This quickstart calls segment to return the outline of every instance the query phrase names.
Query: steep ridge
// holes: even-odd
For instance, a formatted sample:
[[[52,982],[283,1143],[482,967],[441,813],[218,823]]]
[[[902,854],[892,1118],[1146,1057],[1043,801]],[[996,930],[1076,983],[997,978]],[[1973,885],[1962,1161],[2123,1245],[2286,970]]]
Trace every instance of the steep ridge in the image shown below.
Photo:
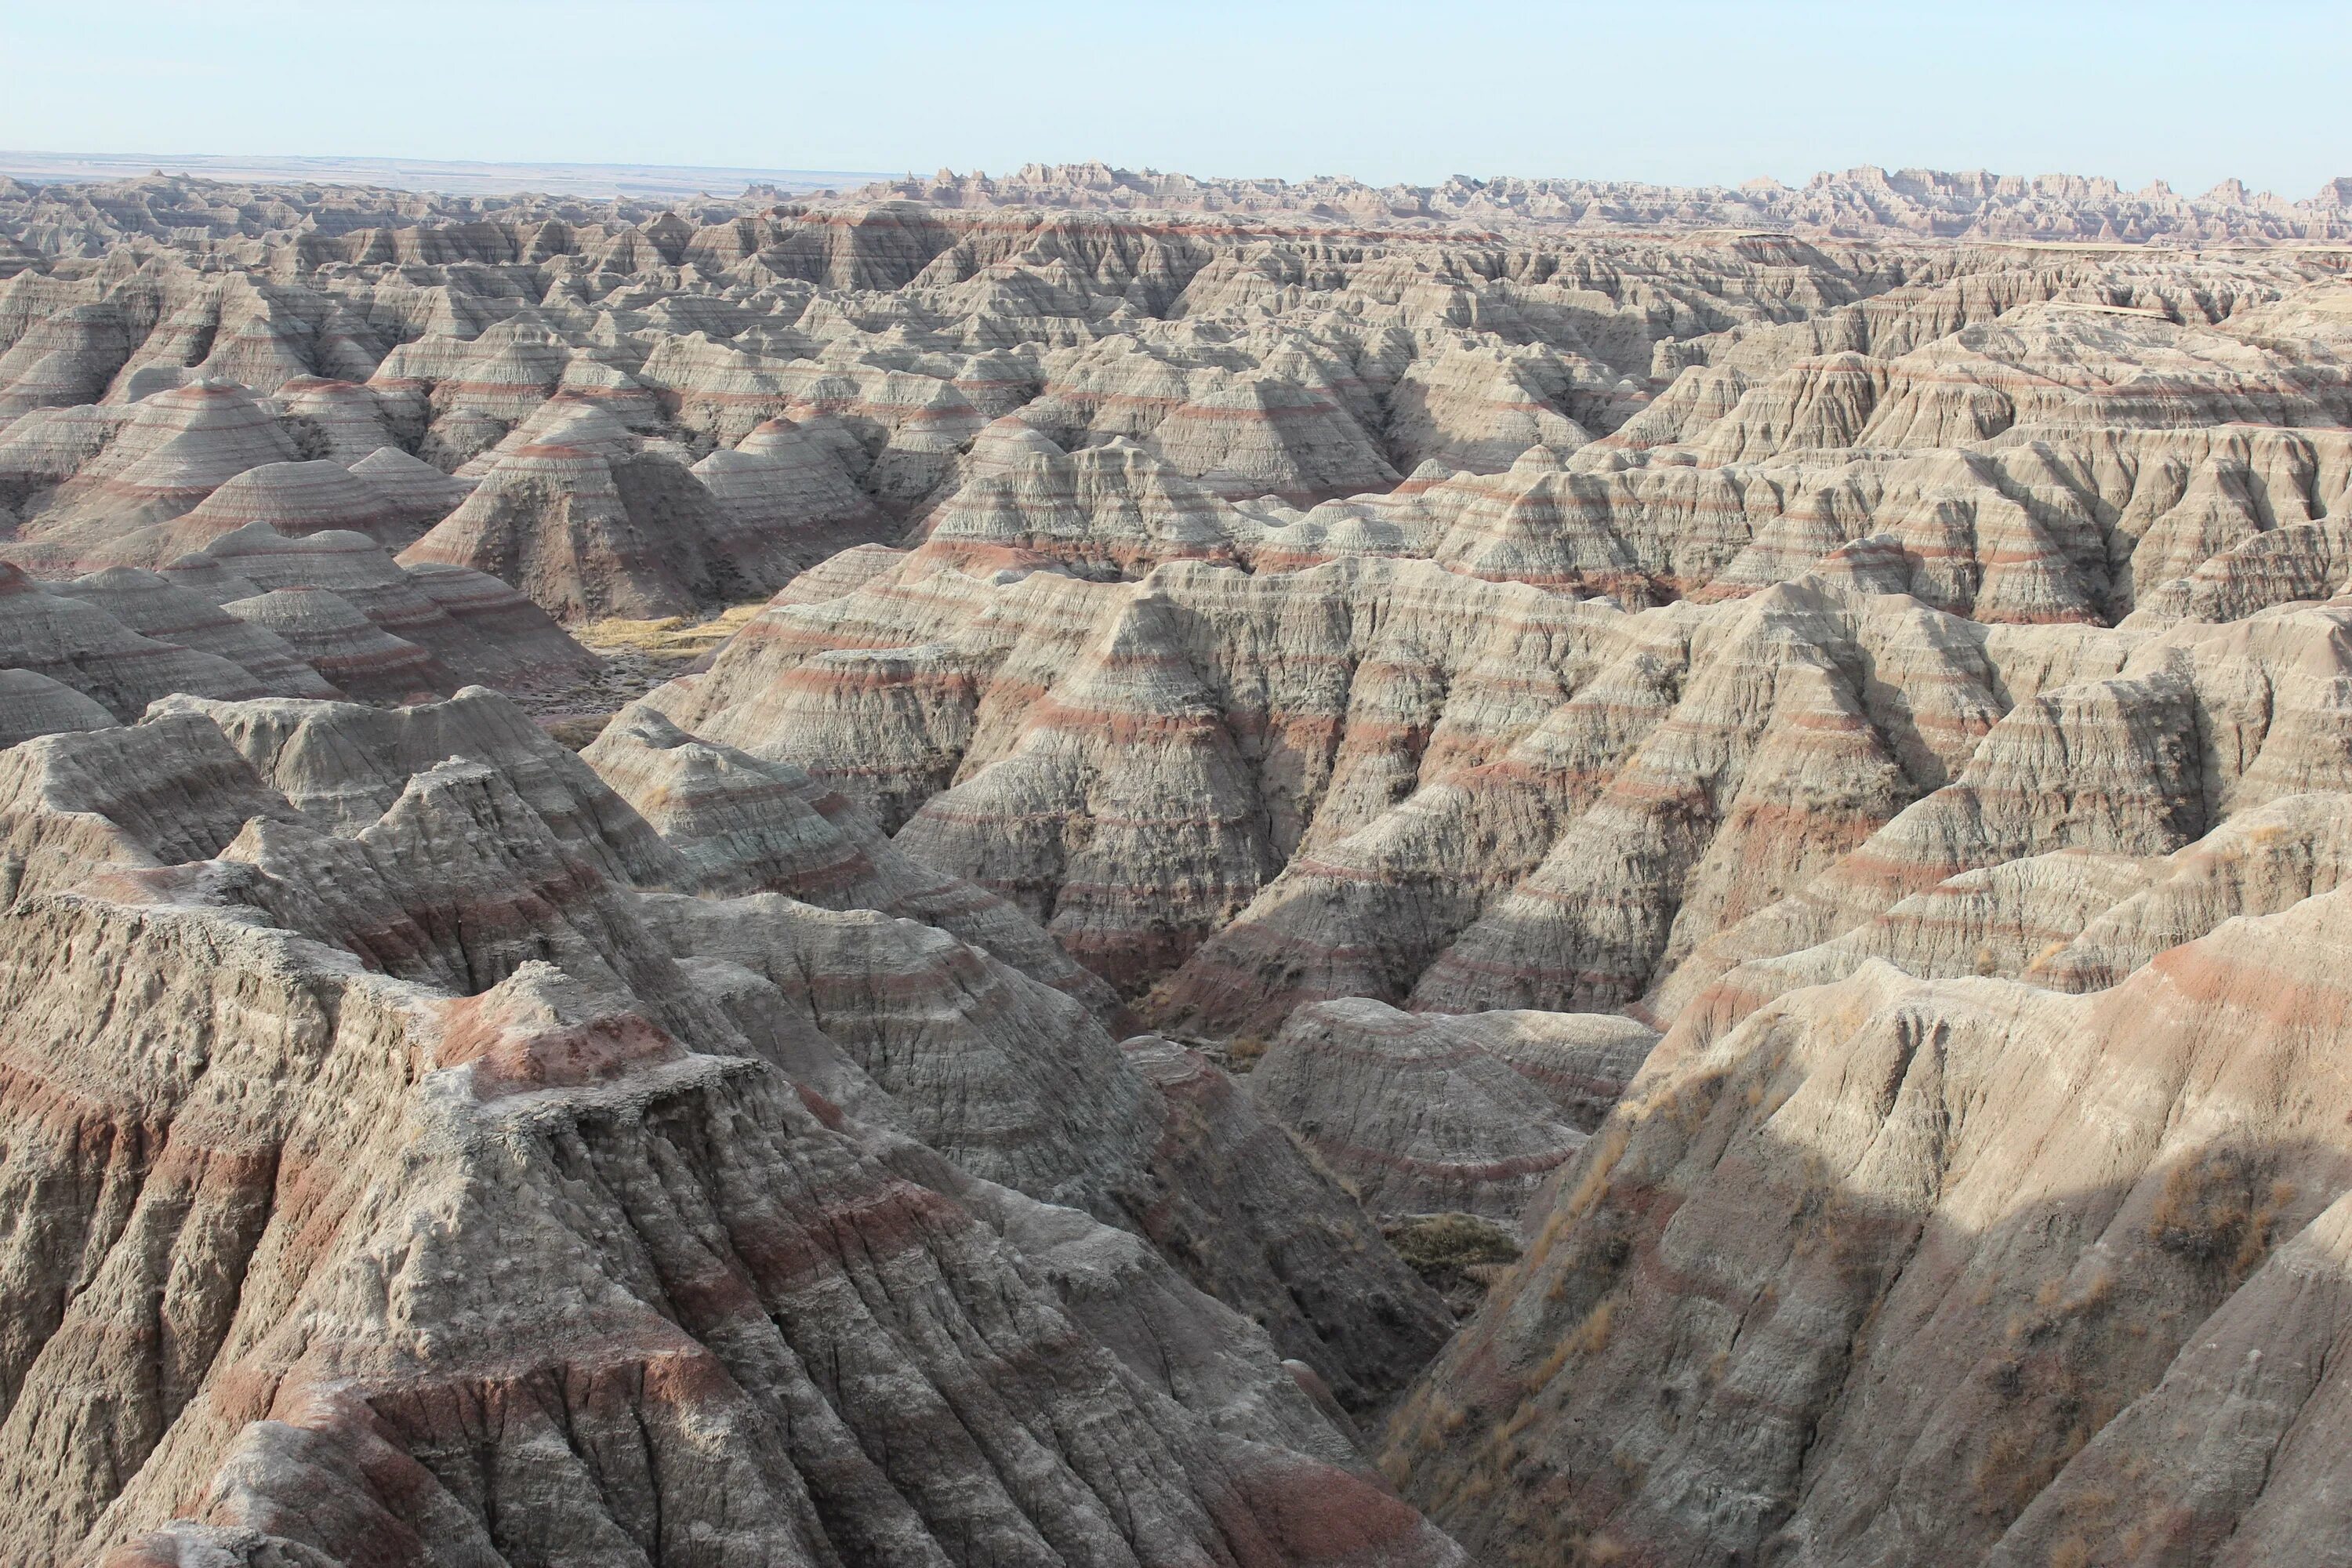
[[[753,1550],[810,1563],[924,1560],[946,1541],[1144,1562],[1458,1561],[1452,1545],[1351,1469],[1359,1462],[1254,1325],[1194,1290],[1131,1235],[989,1183],[980,1169],[1105,1207],[1120,1180],[1149,1193],[1163,1097],[1071,1004],[932,930],[760,897],[716,903],[629,889],[572,846],[603,843],[609,863],[676,855],[580,763],[484,691],[435,710],[184,703],[138,726],[33,741],[6,753],[13,877],[4,984],[16,1028],[7,1173],[43,1219],[11,1235],[13,1268],[46,1279],[68,1247],[90,1261],[81,1289],[16,1296],[5,1491],[16,1539],[58,1562],[121,1544],[132,1561],[175,1561],[208,1546],[243,1562],[308,1551],[355,1562],[384,1549],[539,1553]],[[1341,1226],[1348,1210],[1290,1153],[1285,1223]],[[1009,1100],[983,1087],[1052,1040],[1057,1091]],[[472,735],[485,756],[402,774],[402,758]],[[300,809],[252,770],[241,745],[320,803]],[[116,1326],[159,1310],[160,1361]],[[363,826],[352,766],[393,799]],[[898,1122],[962,1148],[957,1164],[887,1129]],[[1315,1259],[1323,1292],[1371,1263]],[[906,1049],[945,1028],[966,1037],[943,1054]],[[748,965],[797,977],[790,999]],[[1118,1441],[1066,1442],[1074,1425]]]
[[[1489,1563],[2252,1563],[2341,1555],[2334,1345],[2342,1336],[2338,962],[2352,735],[2352,317],[2341,190],[2314,201],[1875,169],[1726,192],[1511,179],[1421,188],[1192,180],[1091,165],[909,182],[843,197],[593,202],[218,186],[0,187],[0,1003],[11,1010],[0,1179],[18,1184],[0,1332],[0,1506],[26,1563],[730,1561],[1438,1563],[1463,1560],[1414,1506]]]
[[[1386,1215],[1458,1211],[1515,1220],[1554,1170],[1572,1157],[1632,1079],[1657,1037],[1630,1020],[1607,1016],[1510,1012],[1460,1016],[1404,1014],[1366,998],[1312,1005],[1297,1010],[1248,1079],[1252,1098],[1310,1144],[1328,1164],[1349,1178],[1367,1208]]]
[[[1917,981],[1879,963],[1763,1008],[1711,1047],[1663,1046],[1563,1186],[1539,1240],[1433,1373],[1391,1436],[1391,1463],[1475,1549],[1510,1562],[1612,1549],[1664,1563],[1764,1552],[1799,1561],[2134,1561],[2160,1543],[2200,1561],[2253,1562],[2337,1549],[2341,1522],[2300,1485],[2336,1398],[2321,1348],[2341,1335],[2332,1216],[2346,1184],[2337,992],[2346,904],[2334,893],[2171,950],[2114,990],[2078,999],[2000,980]],[[2201,1396],[2202,1444],[2172,1429],[2136,1463],[2123,1447]],[[2224,1333],[2243,1383],[2214,1383]]]
[[[1346,813],[1383,807],[1425,748],[1471,752],[1493,743],[1469,725],[1433,736],[1440,692],[1493,689],[1498,721],[1560,692],[1556,679],[1528,691],[1523,648],[1549,644],[1574,655],[1601,642],[1612,617],[1528,589],[1480,591],[1494,607],[1488,618],[1460,616],[1460,580],[1425,564],[1362,560],[1255,577],[1214,563],[1171,561],[1137,583],[1089,583],[1047,572],[986,581],[939,563],[937,540],[839,601],[771,606],[719,654],[709,673],[657,692],[651,701],[685,730],[794,763],[867,804],[913,852],[1003,894],[1047,924],[1078,957],[1132,990],[1181,962],[1198,940],[1243,908],[1303,838]]]
[[[284,521],[296,503],[395,544],[457,507],[387,458],[414,453],[484,484],[418,556],[501,574],[561,616],[670,615],[771,592],[831,548],[889,536],[886,520],[935,509],[986,422],[1015,411],[1066,451],[1128,437],[1218,497],[1300,505],[1386,489],[1423,463],[1497,474],[1531,450],[1650,456],[1574,502],[1609,508],[1616,555],[1546,562],[1541,496],[1431,550],[1477,573],[1673,596],[1703,588],[1748,542],[1729,535],[1712,550],[1654,509],[1661,439],[1693,446],[1709,468],[1820,447],[1949,445],[2024,425],[2245,418],[2307,424],[2313,398],[2340,416],[2342,376],[2287,395],[2273,348],[2213,333],[2233,318],[2278,315],[2281,296],[2335,269],[2325,251],[2215,258],[1993,248],[1835,249],[1741,235],[1695,242],[1511,233],[1355,233],[1041,212],[996,217],[887,202],[590,219],[586,212],[340,233],[142,240],[102,268],[67,254],[0,285],[0,500],[25,514],[17,560],[86,559],[100,540],[172,521],[246,468],[304,458],[341,465],[382,491],[373,508],[277,493],[216,502],[225,519]],[[2009,616],[2112,609],[2111,586],[2047,583],[2018,568]],[[2095,368],[2089,350],[2000,329],[2005,313],[2062,306],[2123,370]],[[2091,370],[2012,407],[2018,366],[2074,355]],[[2000,508],[1978,570],[2011,547]]]
[[[158,699],[181,691],[216,697],[327,694],[332,689],[282,640],[260,628],[242,627],[224,616],[221,625],[193,610],[187,644],[147,636],[110,612],[108,600],[118,595],[53,592],[11,566],[0,568],[0,665],[45,682],[59,684],[99,704],[117,721],[134,718]],[[79,705],[42,703],[38,708],[70,720]],[[124,609],[144,615],[142,595]],[[231,650],[255,660],[250,664],[226,656]]]
[[[328,921],[336,946],[408,956],[459,940],[462,954],[401,959],[486,984],[524,954],[562,958],[566,971],[624,986],[675,1034],[708,1030],[766,1042],[793,1072],[861,1118],[901,1128],[979,1174],[1145,1229],[1185,1188],[1184,1164],[1207,1127],[1178,1122],[1087,1008],[1113,1012],[1107,996],[1009,909],[903,861],[842,802],[792,796],[789,774],[680,738],[651,716],[632,719],[591,758],[656,810],[653,822],[496,694],[478,689],[450,702],[385,712],[341,704],[178,704],[175,711],[201,711],[311,820],[333,825],[325,843],[269,833],[249,851],[296,903],[266,902],[281,918]],[[1214,1204],[1199,1223],[1213,1232],[1172,1255],[1182,1267],[1216,1271],[1221,1295],[1255,1314],[1346,1403],[1372,1403],[1436,1347],[1435,1305],[1372,1239],[1366,1222],[1277,1136],[1248,1201],[1299,1233],[1278,1247]],[[756,871],[725,836],[801,827],[812,817],[842,852],[833,862]],[[489,781],[448,780],[481,826],[434,826],[450,813],[420,783],[459,766],[490,770]],[[975,950],[940,930],[859,909],[860,890],[950,923],[989,945]],[[477,902],[509,881],[546,889],[517,908]],[[353,833],[376,868],[331,869]],[[411,907],[426,878],[446,879],[428,909]],[[845,912],[831,915],[784,895],[805,890]],[[350,900],[320,906],[312,888],[352,889]],[[843,879],[841,860],[869,855],[864,876]],[[440,865],[489,857],[471,875]]]
[[[1035,979],[1069,993],[1108,1019],[1118,1009],[1107,987],[1010,904],[966,881],[937,873],[899,848],[840,793],[824,788],[797,768],[694,739],[649,709],[633,707],[615,716],[582,757],[688,859],[694,891],[730,897],[773,891],[827,908],[878,910],[945,929]]]

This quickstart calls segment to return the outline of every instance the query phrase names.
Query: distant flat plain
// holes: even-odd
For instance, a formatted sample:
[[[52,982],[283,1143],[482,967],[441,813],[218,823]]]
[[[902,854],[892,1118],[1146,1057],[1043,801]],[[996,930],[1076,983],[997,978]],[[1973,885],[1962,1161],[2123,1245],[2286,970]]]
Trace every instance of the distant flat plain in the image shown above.
[[[236,156],[177,153],[81,153],[0,150],[0,174],[31,183],[101,182],[133,178],[157,172],[232,181],[354,185],[467,195],[489,195],[528,191],[578,196],[628,196],[671,200],[700,195],[734,195],[751,184],[772,185],[785,193],[855,188],[888,174],[868,171],[832,171],[753,167],[642,165],[608,163],[441,161],[422,159],[278,155]]]

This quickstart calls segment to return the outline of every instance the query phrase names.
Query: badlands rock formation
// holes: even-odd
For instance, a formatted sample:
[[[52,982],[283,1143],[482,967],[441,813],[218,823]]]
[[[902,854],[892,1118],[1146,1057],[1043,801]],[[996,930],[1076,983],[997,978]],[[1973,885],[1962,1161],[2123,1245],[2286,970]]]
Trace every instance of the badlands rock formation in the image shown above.
[[[2346,1396],[2329,1352],[2340,1339],[2345,1159],[2341,1037],[2344,894],[2328,893],[2172,949],[2109,991],[2073,997],[2006,979],[1921,980],[1868,960],[1835,984],[1791,994],[1708,1047],[1668,1041],[1565,1185],[1538,1243],[1417,1395],[1391,1438],[1394,1470],[1475,1548],[1505,1561],[1638,1552],[1649,1562],[1700,1562],[1748,1554],[1805,1562],[2322,1562],[2347,1550],[2333,1438]]]
[[[2240,181],[2225,181],[2200,195],[2183,196],[2160,180],[2129,192],[2112,180],[2059,175],[2029,178],[1970,172],[1863,167],[1818,174],[1800,188],[1760,178],[1732,187],[1678,187],[1606,180],[1456,177],[1435,186],[1373,186],[1341,177],[1306,181],[1202,179],[1150,170],[1139,173],[1097,163],[1025,166],[1004,178],[942,170],[931,179],[883,183],[855,195],[919,199],[947,207],[1026,207],[1307,215],[1385,225],[1436,221],[1517,222],[1590,228],[1764,228],[1874,237],[1890,232],[1945,237],[2144,242],[2158,239],[2344,239],[2351,226],[2352,191],[2337,179],[2303,201],[2249,192]]]
[[[1194,180],[1089,165],[890,184],[844,197],[600,203],[150,181],[0,188],[1,1179],[16,1188],[0,1308],[0,1561],[46,1564],[730,1563],[2204,1564],[2345,1558],[2342,1357],[2352,1318],[2344,970],[2352,850],[2352,265],[2341,189],[2312,200],[1875,169],[1726,192],[1511,179],[1414,189]],[[1384,1240],[1451,1227],[1523,1257],[1430,1287]],[[625,649],[740,626],[702,662],[648,691]]]
[[[1454,1563],[1454,1547],[1364,1473],[1349,1437],[1311,1397],[1373,1398],[1436,1348],[1435,1310],[1360,1213],[1279,1135],[1190,1083],[1215,1070],[1152,1040],[1119,1047],[1074,1002],[940,930],[868,911],[833,914],[773,892],[698,897],[719,856],[681,820],[657,829],[502,700],[478,689],[449,703],[387,711],[316,701],[172,699],[136,724],[26,741],[5,754],[13,952],[3,984],[16,1044],[6,1178],[27,1221],[12,1234],[5,1504],[15,1560],[125,1562],[625,1559],[921,1562],[986,1541],[1002,1560]],[[1186,1280],[1191,1271],[1255,1313],[1264,1329]],[[62,1247],[84,1259],[69,1284],[52,1272]]]
[[[1249,1078],[1252,1099],[1303,1138],[1376,1215],[1465,1212],[1507,1220],[1517,1218],[1550,1174],[1580,1150],[1658,1041],[1655,1033],[1623,1016],[1549,1013],[1407,1014],[1366,998],[1302,1006]]]

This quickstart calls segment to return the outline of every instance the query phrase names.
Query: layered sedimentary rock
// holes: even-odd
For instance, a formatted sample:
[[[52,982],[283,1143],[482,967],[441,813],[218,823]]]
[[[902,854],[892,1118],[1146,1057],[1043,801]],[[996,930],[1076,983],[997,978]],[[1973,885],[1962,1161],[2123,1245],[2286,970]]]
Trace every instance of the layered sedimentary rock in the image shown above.
[[[109,727],[116,721],[111,714],[95,700],[70,687],[33,670],[18,668],[0,671],[0,734],[9,747],[40,735]]]
[[[684,1009],[671,1023],[724,1017],[791,1053],[798,1073],[860,1115],[906,1128],[983,1174],[1112,1215],[1150,1215],[1202,1131],[1171,1126],[1086,1007],[1108,1001],[1010,910],[907,864],[838,801],[792,799],[788,776],[686,741],[650,718],[634,721],[593,754],[625,792],[649,802],[661,830],[502,699],[478,689],[452,701],[390,712],[319,704],[212,704],[200,709],[307,816],[355,832],[397,804],[411,777],[454,755],[491,768],[552,842],[539,853],[581,886],[549,897],[549,911],[601,900],[582,951],[639,993]],[[1430,1303],[1390,1258],[1345,1265],[1323,1285],[1330,1299],[1298,1300],[1269,1271],[1291,1267],[1244,1233],[1218,1241],[1243,1297],[1347,1400],[1371,1399],[1432,1348]],[[1265,1174],[1271,1211],[1345,1245],[1355,1219],[1291,1152]],[[860,889],[956,926],[991,946],[974,950],[938,929],[860,910],[851,897]],[[866,870],[790,850],[785,836],[796,831],[868,860]],[[1350,1296],[1387,1294],[1392,1321],[1375,1328],[1352,1323]],[[772,858],[723,873],[755,834]],[[782,883],[847,910],[829,915],[782,895]],[[355,938],[383,922],[356,912],[338,916]],[[828,1031],[831,1046],[780,1017],[779,1007]],[[479,918],[456,928],[484,938],[498,923]]]
[[[730,897],[769,890],[829,908],[880,910],[945,929],[1024,973],[1108,1013],[1114,1005],[1108,987],[1069,958],[1045,932],[1004,900],[961,879],[943,876],[905,853],[843,795],[817,784],[798,768],[694,739],[651,710],[635,706],[616,716],[583,754],[604,780],[675,845],[689,865],[695,890]]]
[[[1599,1542],[1667,1562],[1752,1552],[1824,1561],[2127,1561],[2159,1542],[2195,1561],[2262,1561],[2336,1550],[2340,1523],[2307,1486],[2337,1397],[2323,1347],[2341,1332],[2334,1219],[2346,1180],[2336,1053],[2344,897],[2330,893],[2172,950],[2114,990],[2075,998],[2002,980],[1918,981],[1880,963],[1768,1007],[1709,1047],[1663,1047],[1563,1184],[1540,1241],[1439,1367],[1395,1432],[1391,1453],[1416,1495],[1496,1559],[1538,1561]],[[2227,1391],[2214,1381],[2222,1356],[2237,1370]]]
[[[2341,1549],[2332,1346],[2343,1336],[2338,963],[2352,793],[2352,315],[2339,248],[2345,203],[1877,170],[1719,192],[1516,179],[1420,188],[1196,180],[1088,166],[908,183],[839,200],[479,201],[148,180],[108,190],[0,187],[0,713],[8,1177],[22,1186],[0,1351],[0,1500],[27,1561],[1446,1562],[1454,1551],[1369,1475],[1349,1438],[1484,1561],[1842,1564],[2327,1561]]]
[[[713,451],[696,464],[693,471],[742,531],[787,535],[785,545],[803,570],[817,564],[840,551],[892,537],[896,532],[878,503],[856,485],[835,457],[819,440],[784,418],[771,418],[757,425],[734,446]]]
[[[108,610],[104,598],[52,591],[12,568],[0,568],[0,668],[65,686],[122,721],[136,718],[152,701],[180,692],[224,698],[321,693],[321,679],[280,640],[261,630],[217,626],[209,616],[192,616],[194,640],[189,645],[146,635]],[[24,710],[26,724],[43,712],[71,720],[87,710],[43,698]],[[247,652],[257,662],[246,665],[202,645]],[[37,699],[47,688],[20,683],[20,688]],[[61,728],[86,727],[69,721]]]
[[[1531,638],[1570,647],[1607,622],[1528,590],[1491,593],[1494,613],[1465,624],[1439,610],[1459,580],[1429,567],[1370,561],[1257,577],[1213,563],[1170,562],[1139,582],[1087,583],[1052,574],[980,579],[938,562],[935,542],[839,601],[772,606],[719,655],[711,672],[656,699],[687,730],[796,763],[868,803],[916,853],[1003,893],[1037,916],[1082,958],[1130,986],[1163,973],[1255,895],[1308,828],[1385,805],[1426,745],[1435,689],[1491,684],[1509,706],[1535,700],[1514,658]],[[863,619],[866,651],[834,650],[842,632]]]
[[[293,696],[327,697],[337,695],[334,687],[299,648],[261,626],[226,613],[216,601],[155,573],[117,566],[57,584],[53,591],[95,605],[142,637],[226,658]]]
[[[343,596],[325,588],[291,588],[268,591],[222,605],[223,614],[282,639],[305,663],[330,679],[336,688],[363,700],[397,703],[454,689],[455,677],[423,647],[386,632]]]
[[[710,1540],[796,1562],[909,1561],[982,1537],[1016,1556],[1110,1552],[1136,1562],[1459,1561],[1455,1549],[1373,1481],[1257,1327],[1196,1290],[1138,1235],[1021,1194],[1023,1185],[1117,1213],[1123,1185],[1211,1208],[1228,1275],[1266,1267],[1233,1248],[1253,1222],[1184,1169],[1193,1141],[1172,1100],[1071,1003],[931,929],[776,899],[684,900],[632,882],[686,858],[498,698],[399,712],[306,703],[181,705],[142,724],[20,744],[0,779],[12,847],[9,958],[0,965],[25,1080],[49,1086],[12,1103],[9,1180],[58,1196],[11,1240],[18,1269],[41,1270],[68,1247],[94,1262],[83,1290],[17,1298],[8,1496],[27,1561],[309,1553],[679,1552]],[[1276,1134],[1258,1156],[1286,1227],[1365,1226]],[[1313,1260],[1326,1298],[1377,1262],[1361,1239]],[[163,1359],[110,1327],[162,1301]],[[1383,1345],[1328,1346],[1325,1377],[1373,1369]],[[990,1100],[1055,1055],[1055,1095]],[[1418,1286],[1391,1260],[1386,1320],[1407,1322]],[[487,1450],[465,1439],[469,1410],[498,1413]],[[406,759],[456,745],[462,755],[408,773]]]
[[[511,449],[501,448],[457,509],[402,553],[404,563],[463,566],[499,576],[561,617],[648,617],[691,611],[700,605],[755,599],[781,586],[815,558],[788,499],[747,505],[741,489],[733,489],[730,507],[675,458],[643,449],[610,416],[591,409]],[[838,504],[821,502],[812,528],[833,528]]]
[[[1080,191],[1157,189],[1182,209],[1194,187],[1094,170],[1078,183],[1014,181],[1027,214],[954,210],[989,184],[941,186],[942,210],[896,200],[834,207],[716,204],[654,223],[635,205],[498,216],[426,198],[380,226],[302,234],[207,216],[157,233],[71,203],[29,238],[56,258],[9,281],[0,328],[0,470],[34,507],[20,551],[77,552],[93,530],[176,517],[243,467],[303,458],[381,475],[394,453],[485,478],[502,463],[536,473],[499,481],[541,494],[507,522],[475,521],[441,542],[438,558],[532,575],[544,608],[654,612],[769,592],[829,545],[887,536],[880,519],[929,512],[952,490],[982,426],[1015,410],[1066,450],[1129,437],[1219,497],[1301,505],[1388,489],[1423,462],[1499,474],[1534,447],[1563,459],[1601,438],[1576,495],[1504,503],[1522,525],[1489,519],[1435,552],[1481,573],[1681,595],[1707,586],[1749,543],[1738,534],[1691,539],[1674,513],[1722,497],[1674,497],[1679,447],[1713,468],[1769,465],[1791,452],[1962,445],[2021,426],[2334,418],[2342,382],[2284,375],[2276,355],[2340,336],[2323,315],[2283,301],[2330,268],[2310,251],[2185,262],[2117,247],[2081,253],[1923,246],[1916,236],[2009,236],[2016,210],[2073,236],[2067,205],[2126,199],[2101,187],[1910,174],[1826,184],[1778,217],[1727,218],[1685,193],[1673,211],[1595,198],[1621,224],[1877,226],[1871,249],[1739,234],[1706,243],[1593,235],[1508,182],[1447,211],[1494,224],[1449,233],[1397,221],[1337,240],[1273,187],[1213,196],[1223,220],[1048,212]],[[2005,560],[2052,525],[1981,494],[1961,500],[2001,616],[2105,616],[2125,603],[2074,538],[2051,542],[2075,573]],[[520,455],[555,439],[551,411],[594,411],[712,480],[689,487],[650,468],[612,518],[598,478]],[[2116,237],[2294,235],[2289,207],[2165,205],[2117,221]],[[1798,500],[1803,530],[1851,530],[1853,520],[1819,517],[1801,471],[1734,502],[1764,532]],[[1533,515],[1563,503],[1601,512],[1617,545],[1558,556]],[[1917,507],[1858,474],[1859,512]],[[145,235],[110,273],[75,254]],[[287,216],[323,198],[285,192],[251,209]],[[1937,592],[1972,602],[1979,585],[1937,567]],[[2037,382],[2024,366],[2072,356],[2079,370]],[[154,210],[145,191],[125,197],[122,215]],[[1965,472],[1924,482],[1980,489]],[[1950,519],[1920,548],[1948,550]],[[1885,216],[1915,200],[1934,218]],[[1752,586],[1761,557],[1731,574]]]
[[[595,659],[515,590],[485,574],[439,563],[403,569],[372,539],[361,533],[333,530],[290,539],[262,523],[251,523],[166,563],[159,575],[219,604],[259,592],[327,592],[349,605],[385,636],[416,646],[458,678],[523,689],[563,684],[593,667]]]
[[[19,485],[38,488],[37,504],[18,504],[30,518],[11,554],[29,563],[69,563],[120,535],[178,518],[246,469],[296,458],[293,441],[246,388],[224,380],[210,379],[153,394],[126,406],[95,413],[91,424],[100,447],[63,472],[42,471],[37,452],[29,453]],[[8,433],[14,447],[21,437],[13,426]],[[66,409],[51,424],[78,412]]]
[[[1325,1163],[1349,1181],[1366,1207],[1383,1215],[1460,1211],[1510,1221],[1578,1150],[1633,1077],[1656,1037],[1633,1021],[1608,1016],[1510,1012],[1456,1016],[1404,1014],[1366,998],[1313,1005],[1296,1011],[1248,1079],[1252,1100],[1312,1145]]]
[[[386,544],[400,542],[401,531],[394,505],[363,477],[331,461],[320,459],[309,462],[265,465],[236,475],[200,502],[173,531],[173,553],[201,547],[217,536],[258,521],[290,538],[333,530],[358,531]]]

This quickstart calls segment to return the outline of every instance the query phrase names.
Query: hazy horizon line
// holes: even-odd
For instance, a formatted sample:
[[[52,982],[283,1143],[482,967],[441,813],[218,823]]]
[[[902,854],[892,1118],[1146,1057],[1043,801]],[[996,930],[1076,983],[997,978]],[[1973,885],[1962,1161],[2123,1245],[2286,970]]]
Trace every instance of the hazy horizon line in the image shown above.
[[[945,173],[960,178],[1004,178],[976,167],[960,169],[942,163],[930,176],[914,170],[796,167],[752,163],[682,163],[602,159],[454,158],[374,153],[211,153],[146,150],[125,152],[0,148],[0,175],[58,184],[90,183],[157,172],[217,179],[226,173],[263,183],[306,183],[365,186],[368,180],[330,177],[335,168],[359,173],[545,172],[563,174],[712,175],[746,176],[745,185],[782,181],[813,190],[852,181],[862,184],[929,179]],[[2111,175],[2060,168],[2027,174],[1987,168],[1867,163],[1820,167],[1805,180],[1792,182],[1764,173],[1737,182],[1660,180],[1581,173],[1475,174],[1461,169],[1446,178],[1483,183],[1511,179],[1578,181],[1686,189],[1736,189],[1762,182],[1799,190],[1808,182],[1868,168],[1886,174],[1985,174],[1995,178],[2105,180],[2128,195],[2156,187],[2194,198],[2235,179],[2253,195],[2305,203],[2325,193],[2333,181],[2323,179],[2312,193],[2296,195],[2228,176],[2198,192],[2157,176],[2135,185]],[[1368,178],[1343,172],[1297,176],[1259,174],[1201,174],[1179,167],[1105,158],[1054,160],[1038,157],[1013,167],[1065,167],[1094,162],[1125,173],[1297,186],[1321,180],[1345,181],[1372,188],[1433,188],[1446,182]],[[612,190],[611,195],[725,195],[719,190],[689,190],[680,182],[639,179],[636,191]],[[525,194],[525,187],[469,183],[478,188],[381,186],[389,189],[415,188],[421,194],[482,195]],[[572,188],[541,193],[576,195],[600,193]],[[166,168],[175,163],[206,167]]]

